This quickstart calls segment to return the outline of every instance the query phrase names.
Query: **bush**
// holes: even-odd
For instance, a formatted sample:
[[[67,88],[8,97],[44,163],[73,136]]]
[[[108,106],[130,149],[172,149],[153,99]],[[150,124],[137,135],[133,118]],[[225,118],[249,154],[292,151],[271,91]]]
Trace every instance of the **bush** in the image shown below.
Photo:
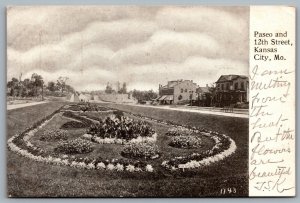
[[[118,110],[117,110],[112,113],[119,119],[122,119],[120,118],[124,116],[124,113],[122,111]]]
[[[91,125],[87,133],[101,138],[113,138],[129,140],[139,137],[150,137],[154,134],[154,130],[152,128],[149,123],[142,121],[136,121],[127,117],[117,117],[117,116],[112,118],[108,117],[104,120],[99,120],[99,123],[95,123]]]
[[[66,140],[68,139],[67,132],[68,131],[57,129],[55,130],[45,130],[41,136],[40,139],[42,141],[51,141]]]
[[[89,126],[84,123],[75,121],[70,121],[65,123],[61,126],[61,129],[65,129],[78,128],[85,128]]]
[[[57,147],[55,149],[56,152],[67,154],[79,154],[88,153],[94,150],[93,149],[91,142],[78,138],[76,139],[67,141],[63,141],[59,143]]]
[[[174,136],[176,137],[172,137],[171,142],[169,144],[170,146],[180,148],[189,148],[187,149],[193,148],[197,148],[201,147],[202,143],[202,139],[196,136]]]
[[[122,153],[121,151],[122,156],[130,158],[134,158],[151,159],[155,159],[159,157],[159,151],[158,146],[152,143],[144,142],[146,143],[133,143],[129,144],[124,147]]]

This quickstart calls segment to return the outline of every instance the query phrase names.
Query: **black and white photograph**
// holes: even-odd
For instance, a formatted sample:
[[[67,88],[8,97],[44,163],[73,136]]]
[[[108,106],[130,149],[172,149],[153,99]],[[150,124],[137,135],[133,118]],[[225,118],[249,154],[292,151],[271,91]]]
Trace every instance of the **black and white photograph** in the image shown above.
[[[249,36],[250,7],[220,6],[88,6],[39,6],[7,6],[7,76],[6,86],[7,112],[7,196],[12,198],[25,197],[213,197],[248,197],[249,190]]]

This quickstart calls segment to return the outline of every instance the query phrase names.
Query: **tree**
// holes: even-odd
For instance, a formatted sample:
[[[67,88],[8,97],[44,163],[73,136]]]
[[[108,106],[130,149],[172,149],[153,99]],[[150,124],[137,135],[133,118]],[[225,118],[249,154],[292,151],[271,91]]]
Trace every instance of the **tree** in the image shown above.
[[[217,98],[215,98],[217,94],[217,87],[216,89],[215,85],[212,84],[208,89],[211,94],[210,101],[210,106],[213,106],[214,102],[214,100]]]
[[[120,91],[121,94],[126,94],[127,92],[127,86],[125,82],[124,82]]]
[[[12,78],[12,80],[8,82],[7,83],[7,88],[10,88],[10,92],[9,95],[11,96],[15,96],[19,93],[17,92],[19,81],[17,78]]]
[[[62,93],[65,91],[66,87],[66,82],[69,78],[68,77],[64,77],[60,76],[57,81],[57,86]]]
[[[118,80],[117,85],[117,91],[116,89],[117,93],[123,93],[120,91],[122,91],[120,87],[120,82]]]
[[[146,91],[142,91],[136,90],[134,89],[132,93],[132,96],[138,100],[141,101],[149,101],[153,99],[157,98],[158,95],[152,90]]]
[[[108,81],[105,91],[105,93],[110,94],[114,91],[113,90],[110,84],[109,83]]]
[[[66,84],[65,87],[65,88],[68,93],[72,92],[71,93],[75,92],[75,89],[71,86]]]
[[[42,76],[35,73],[33,73],[31,77],[31,81],[33,84],[35,91],[34,89],[35,95],[36,96],[38,96],[38,89],[41,88],[42,90],[42,98],[43,96],[43,86],[44,82]]]
[[[48,82],[48,84],[47,89],[52,92],[54,92],[56,90],[56,86],[54,82],[52,81]]]

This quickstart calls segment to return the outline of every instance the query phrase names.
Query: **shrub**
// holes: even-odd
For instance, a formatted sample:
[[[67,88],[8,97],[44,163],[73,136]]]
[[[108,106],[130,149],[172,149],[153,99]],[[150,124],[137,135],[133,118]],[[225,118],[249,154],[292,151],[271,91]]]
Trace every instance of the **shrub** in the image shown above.
[[[42,141],[51,141],[66,140],[68,139],[67,132],[68,131],[57,129],[55,130],[45,130],[41,136],[40,139]]]
[[[85,128],[89,126],[84,123],[75,121],[70,121],[65,123],[61,126],[61,129],[65,129],[76,128]]]
[[[124,113],[123,112],[119,110],[115,110],[113,113],[118,119],[122,119],[120,118],[124,116]]]
[[[189,148],[187,149],[193,148],[197,148],[201,147],[202,142],[201,138],[200,138],[196,136],[174,136],[176,137],[172,137],[171,142],[169,144],[170,146],[180,148]]]
[[[91,125],[87,133],[101,138],[113,138],[129,140],[139,137],[150,137],[154,134],[154,130],[152,128],[149,123],[142,121],[136,121],[127,117],[123,117],[117,118],[119,117],[114,117],[112,118],[108,117],[104,120],[99,120],[99,123],[95,123]]]
[[[148,143],[147,142],[143,143],[132,143],[125,146],[121,152],[122,156],[130,158],[135,158],[150,159],[154,159],[159,157],[159,151],[158,146],[152,143]]]
[[[93,149],[91,142],[78,138],[76,139],[67,141],[63,141],[59,143],[57,147],[55,149],[56,152],[67,154],[79,154],[88,153],[94,150]]]

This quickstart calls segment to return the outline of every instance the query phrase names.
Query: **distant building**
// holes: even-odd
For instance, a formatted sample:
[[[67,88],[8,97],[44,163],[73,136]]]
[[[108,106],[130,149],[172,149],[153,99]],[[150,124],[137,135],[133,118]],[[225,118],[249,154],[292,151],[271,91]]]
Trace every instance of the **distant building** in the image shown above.
[[[193,105],[200,106],[210,106],[211,102],[211,96],[212,96],[208,86],[207,84],[205,87],[198,87],[196,91],[196,99],[194,103],[193,104]]]
[[[219,79],[216,82],[216,99],[215,97],[216,102],[220,104],[220,106],[224,106],[232,104],[235,104],[239,102],[241,103],[245,103],[249,102],[249,79],[247,76],[241,75],[221,75]]]
[[[157,100],[158,100],[160,104],[186,104],[196,99],[196,91],[198,87],[196,83],[195,82],[194,84],[192,80],[177,80],[173,81],[168,81],[167,85],[161,86],[163,85],[159,85],[159,96]]]

